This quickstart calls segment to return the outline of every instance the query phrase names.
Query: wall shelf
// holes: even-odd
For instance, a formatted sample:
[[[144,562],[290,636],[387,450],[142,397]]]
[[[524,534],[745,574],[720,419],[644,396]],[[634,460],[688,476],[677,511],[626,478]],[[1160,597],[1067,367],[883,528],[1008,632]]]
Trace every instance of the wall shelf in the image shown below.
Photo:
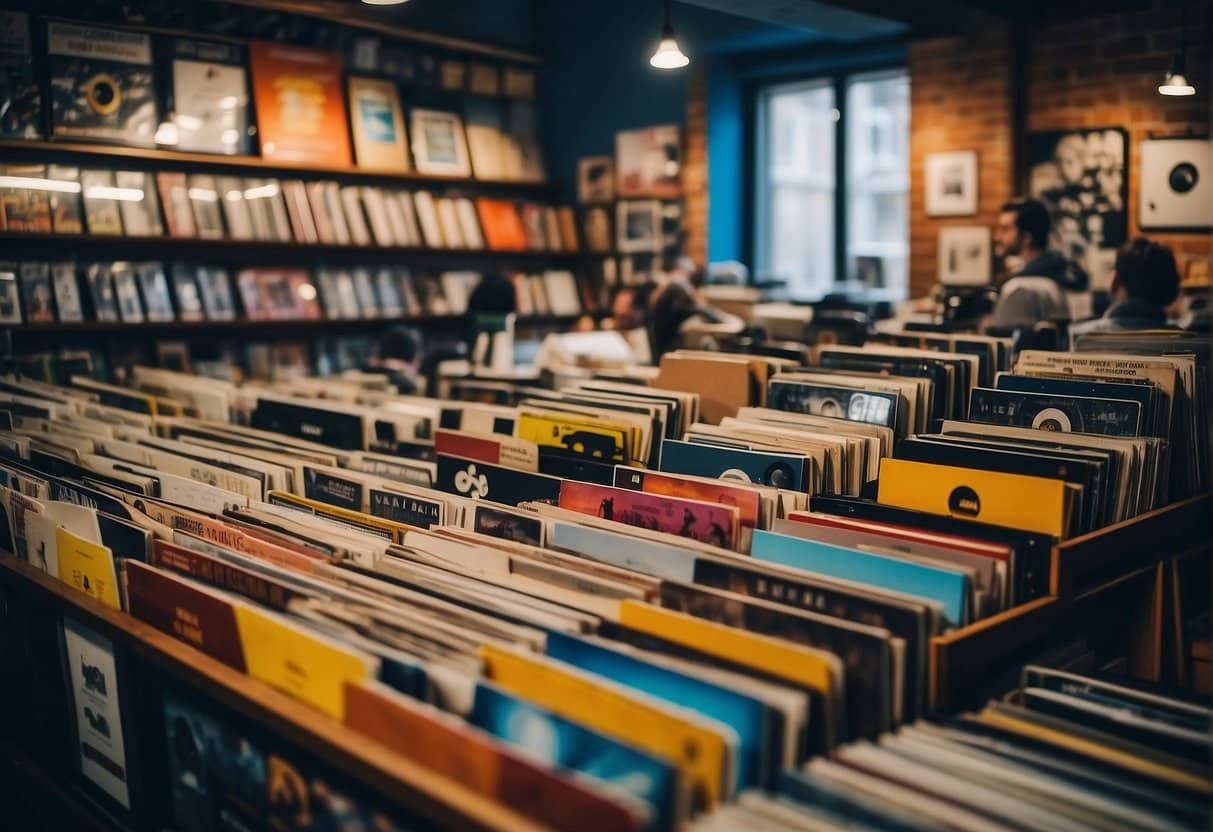
[[[143,170],[186,170],[202,173],[225,173],[261,177],[325,179],[400,187],[424,185],[497,192],[506,191],[536,196],[549,194],[552,189],[549,183],[514,180],[494,180],[369,169],[352,166],[335,167],[303,163],[294,163],[248,155],[222,155],[76,141],[4,139],[0,141],[0,157],[6,161],[27,161],[31,163],[53,163],[112,166],[118,162]]]

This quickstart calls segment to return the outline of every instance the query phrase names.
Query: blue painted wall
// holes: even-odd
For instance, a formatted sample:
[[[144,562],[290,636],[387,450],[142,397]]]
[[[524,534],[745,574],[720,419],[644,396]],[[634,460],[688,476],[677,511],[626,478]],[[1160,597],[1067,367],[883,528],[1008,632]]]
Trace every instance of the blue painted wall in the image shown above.
[[[538,51],[534,0],[418,0],[391,7],[378,7],[364,6],[361,12],[383,17],[396,25],[421,31],[465,38],[480,42],[527,51]]]

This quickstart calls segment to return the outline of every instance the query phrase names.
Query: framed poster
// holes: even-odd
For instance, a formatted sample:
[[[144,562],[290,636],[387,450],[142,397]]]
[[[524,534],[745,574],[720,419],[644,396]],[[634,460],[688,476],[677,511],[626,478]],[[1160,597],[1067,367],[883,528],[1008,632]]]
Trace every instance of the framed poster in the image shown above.
[[[991,230],[984,226],[956,226],[942,228],[939,233],[938,244],[938,279],[940,284],[954,286],[977,286],[990,284],[992,275],[991,244]]]
[[[348,81],[349,103],[356,162],[359,167],[396,171],[409,171],[409,164],[403,117],[398,91],[394,82],[379,79],[351,76]]]
[[[621,252],[655,252],[660,249],[662,240],[661,227],[662,206],[659,200],[639,200],[617,202],[616,218],[617,249]]]
[[[1213,224],[1213,139],[1157,139],[1142,141],[1141,147],[1140,195],[1138,224],[1144,230],[1186,230],[1209,231]]]
[[[1127,239],[1127,132],[1120,126],[1062,131],[1031,133],[1027,139],[1028,182],[1026,190],[1029,195],[1040,200],[1049,208],[1054,223],[1049,246],[1073,262],[1084,263],[1089,248],[1116,249]]]
[[[173,114],[178,136],[177,148],[186,151],[226,154],[246,154],[250,152],[248,80],[241,48],[234,44],[218,43],[179,38],[172,43]]]
[[[249,60],[252,73],[254,100],[260,135],[262,157],[276,161],[307,162],[339,167],[351,165],[351,152],[343,90],[341,57],[338,52],[310,49],[263,41],[253,41],[249,48]]]
[[[610,156],[592,156],[578,159],[578,201],[584,204],[603,203],[614,200],[614,159]]]
[[[925,207],[927,216],[972,216],[978,213],[978,153],[970,150],[927,154],[925,158]]]
[[[635,130],[623,131],[616,134],[615,168],[616,172],[616,197],[621,198],[645,197],[664,198],[678,198],[681,194],[681,128],[676,125],[664,125]]]
[[[464,133],[462,119],[455,113],[422,109],[415,109],[410,112],[412,146],[416,167],[421,173],[462,177],[466,177],[472,174]]]

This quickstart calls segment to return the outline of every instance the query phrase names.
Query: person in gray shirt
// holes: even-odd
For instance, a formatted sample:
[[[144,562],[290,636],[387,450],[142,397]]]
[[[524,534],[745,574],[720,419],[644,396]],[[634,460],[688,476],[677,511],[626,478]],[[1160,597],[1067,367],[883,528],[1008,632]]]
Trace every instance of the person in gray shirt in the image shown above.
[[[1118,252],[1111,283],[1112,304],[1102,317],[1074,325],[1070,328],[1071,344],[1078,335],[1091,332],[1137,330],[1168,328],[1166,309],[1178,296],[1180,278],[1173,253],[1169,248],[1139,236],[1127,244]]]
[[[1088,282],[1087,275],[1059,253],[1046,250],[1052,222],[1045,204],[1033,199],[1018,199],[1003,204],[994,233],[995,252],[1000,258],[1017,257],[1024,265],[1006,280],[1000,289],[999,297],[987,326],[1030,328],[1042,321],[1069,318],[1069,308],[1064,292],[1086,290]]]

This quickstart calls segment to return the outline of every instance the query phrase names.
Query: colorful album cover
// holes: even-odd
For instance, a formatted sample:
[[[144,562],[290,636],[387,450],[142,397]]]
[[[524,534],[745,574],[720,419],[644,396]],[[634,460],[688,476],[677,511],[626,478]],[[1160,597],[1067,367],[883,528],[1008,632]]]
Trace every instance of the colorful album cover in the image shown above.
[[[675,828],[679,805],[678,769],[662,758],[638,749],[555,713],[538,707],[489,683],[477,682],[472,708],[467,717],[469,723],[520,749],[527,755],[554,767],[594,778],[632,795],[649,806],[654,814],[650,828],[655,832],[670,831]]]
[[[47,178],[64,184],[50,191],[49,198],[53,232],[61,234],[81,234],[84,229],[83,211],[81,198],[80,171],[76,167],[49,165],[47,171]]]
[[[502,539],[534,546],[541,546],[546,543],[543,521],[536,517],[519,511],[511,511],[503,507],[482,504],[473,507],[473,530],[478,533]]]
[[[238,45],[186,39],[175,39],[172,43],[172,66],[174,117],[178,138],[176,148],[185,151],[225,154],[245,154],[250,153],[248,84],[242,49]]]
[[[761,495],[754,490],[732,486],[727,481],[702,482],[653,471],[642,470],[626,466],[616,466],[614,481],[616,487],[637,490],[651,494],[690,499],[736,507],[738,511],[738,520],[741,527],[756,528],[759,524],[761,509]]]
[[[52,263],[50,269],[54,296],[60,322],[67,323],[83,322],[84,318],[83,305],[78,282],[76,264],[72,262]]]
[[[0,11],[0,137],[32,139],[42,138],[42,125],[41,98],[32,58],[29,16],[24,12]]]
[[[90,139],[147,147],[154,147],[159,118],[156,99],[151,36],[139,32],[50,21],[47,25],[47,49],[49,60],[52,131],[54,136]]]
[[[46,165],[30,165],[9,165],[2,170],[11,183],[0,189],[3,203],[0,213],[0,228],[10,231],[48,233],[52,231],[50,192],[46,183],[42,182],[47,176]]]
[[[738,511],[736,507],[688,499],[649,494],[628,489],[566,481],[561,486],[558,505],[576,512],[646,529],[690,538],[722,548],[733,548],[737,545]]]
[[[53,323],[55,319],[50,270],[49,264],[44,262],[25,262],[20,265],[21,292],[26,323]]]
[[[331,167],[346,167],[352,162],[342,78],[341,53],[299,47],[266,41],[253,41],[248,49],[262,157],[272,160],[321,164]]]
[[[629,429],[574,413],[559,417],[522,412],[518,420],[515,431],[518,437],[545,446],[561,449],[575,455],[604,461],[627,464],[630,460],[629,447]]]
[[[396,84],[386,80],[351,76],[348,80],[349,104],[356,160],[359,167],[403,172],[409,170],[409,163],[404,121]]]

